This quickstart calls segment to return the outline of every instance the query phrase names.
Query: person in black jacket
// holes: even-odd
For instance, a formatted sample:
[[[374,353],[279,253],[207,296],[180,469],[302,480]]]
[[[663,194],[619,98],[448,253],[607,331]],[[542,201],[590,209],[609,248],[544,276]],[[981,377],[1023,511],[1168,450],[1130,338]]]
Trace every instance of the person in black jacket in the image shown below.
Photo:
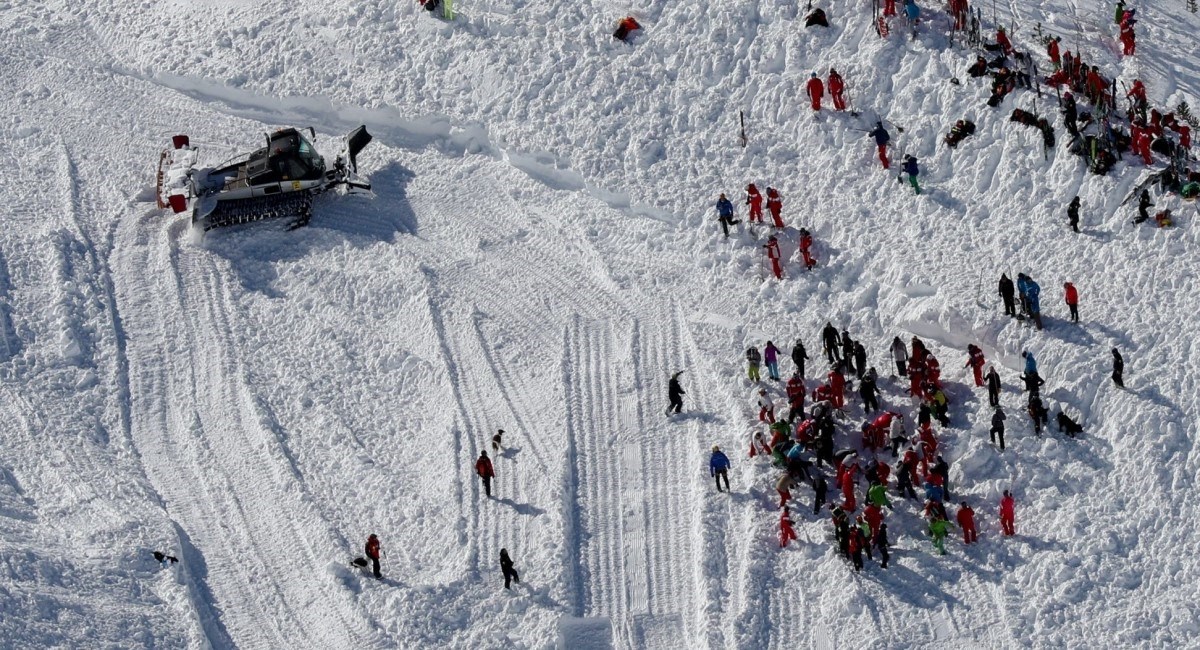
[[[1156,206],[1151,201],[1147,190],[1143,189],[1140,195],[1138,205],[1138,216],[1133,222],[1139,224],[1149,220],[1148,208]]]
[[[682,397],[685,393],[679,382],[679,377],[684,371],[679,371],[672,376],[669,382],[669,405],[666,412],[669,416],[672,412],[676,414],[680,413],[683,405]]]
[[[889,561],[889,550],[890,544],[887,534],[887,524],[882,522],[873,537],[872,542],[879,551],[881,559],[880,569],[886,569]]]
[[[500,563],[505,583],[504,587],[510,590],[510,583],[513,582],[520,584],[520,578],[506,549],[502,548],[500,551]]]
[[[1065,125],[1069,133],[1074,137],[1079,137],[1078,122],[1078,109],[1074,98],[1070,92],[1066,92],[1063,97],[1062,102],[1062,108]]]
[[[864,413],[869,413],[879,410],[878,397],[879,392],[877,386],[877,373],[874,368],[870,368],[869,370],[862,378],[859,385],[859,392],[863,402]]]
[[[865,348],[860,341],[855,341],[853,345],[853,350],[855,362],[855,370],[857,378],[861,380],[866,372],[867,354]]]
[[[1000,403],[1001,380],[994,367],[990,366],[988,374],[986,376],[986,382],[988,391],[990,407],[999,407]]]
[[[1080,232],[1078,227],[1079,221],[1080,196],[1075,196],[1069,204],[1067,210],[1070,226],[1074,232],[1078,233]]]
[[[829,363],[833,365],[835,361],[840,360],[840,348],[841,340],[838,331],[828,321],[822,332],[822,340],[825,352]]]
[[[846,370],[842,373],[848,377],[850,373],[857,373],[854,365],[854,341],[849,334],[848,329],[843,329],[841,335],[841,359],[845,364]]]
[[[948,464],[939,453],[936,457],[936,461],[932,467],[930,472],[941,476],[943,480],[943,496],[945,500],[950,500],[949,471]]]
[[[822,473],[817,473],[816,477],[813,481],[814,495],[814,507],[813,509],[814,515],[819,515],[821,507],[825,504],[828,490],[828,484]]]
[[[805,377],[805,361],[808,359],[805,348],[800,339],[797,339],[791,351],[791,358],[797,369],[799,375],[803,380]]]
[[[997,405],[993,414],[991,422],[990,437],[992,444],[996,443],[998,436],[1000,449],[1002,452],[1005,448],[1004,434],[1005,430],[1005,423],[1006,417],[1001,407]]]
[[[1112,348],[1113,362],[1112,379],[1117,386],[1124,388],[1123,379],[1123,373],[1124,365],[1123,358],[1117,349]]]
[[[1011,316],[1016,317],[1016,312],[1014,298],[1015,290],[1013,282],[1006,274],[1002,274],[999,284],[999,293],[1001,296],[1004,304],[1005,314]]]
[[[1022,377],[1025,384],[1025,390],[1030,393],[1030,399],[1040,396],[1040,387],[1044,385],[1045,381],[1036,373],[1023,373]]]

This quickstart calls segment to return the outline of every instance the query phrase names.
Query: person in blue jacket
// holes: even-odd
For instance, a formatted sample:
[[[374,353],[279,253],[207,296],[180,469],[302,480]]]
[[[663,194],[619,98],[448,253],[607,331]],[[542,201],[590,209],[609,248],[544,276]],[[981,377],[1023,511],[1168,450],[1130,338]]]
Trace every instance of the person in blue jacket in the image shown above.
[[[1017,282],[1017,289],[1023,314],[1027,316],[1030,314],[1028,299],[1028,291],[1031,280],[1027,275],[1019,272]]]
[[[889,169],[890,165],[887,155],[887,148],[890,141],[890,135],[883,125],[882,121],[878,121],[876,125],[875,129],[869,132],[869,136],[873,137],[877,146],[879,159],[884,169]]]
[[[906,0],[905,7],[906,15],[910,24],[914,26],[919,22],[920,14],[920,10],[915,1],[916,0]]]
[[[921,194],[921,189],[919,186],[917,178],[919,174],[918,162],[916,158],[910,155],[906,155],[904,159],[903,170],[908,176],[909,180],[917,195]]]
[[[713,445],[710,460],[710,475],[714,477],[716,481],[718,492],[722,492],[721,484],[723,478],[725,485],[725,491],[730,491],[729,481],[727,473],[730,466],[730,462],[727,456],[720,450],[719,446]]]
[[[721,193],[716,205],[718,213],[718,219],[722,226],[726,239],[729,235],[729,227],[736,224],[740,223],[740,220],[734,220],[734,207],[724,193]]]
[[[1029,305],[1030,313],[1038,329],[1041,330],[1043,326],[1040,316],[1040,286],[1034,280],[1029,279],[1027,291],[1027,298]]]
[[[1036,360],[1032,352],[1024,351],[1020,354],[1025,361],[1025,374],[1037,374],[1038,372]]]

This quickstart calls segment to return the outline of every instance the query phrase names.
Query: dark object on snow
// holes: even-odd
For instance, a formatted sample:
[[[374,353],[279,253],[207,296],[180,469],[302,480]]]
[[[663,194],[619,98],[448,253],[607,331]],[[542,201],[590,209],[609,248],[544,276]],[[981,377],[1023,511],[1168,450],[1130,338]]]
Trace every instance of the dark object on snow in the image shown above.
[[[968,74],[972,77],[978,78],[988,74],[988,62],[982,56],[978,56],[975,63],[968,68]]]
[[[637,20],[631,16],[627,16],[620,21],[617,28],[613,33],[613,37],[626,43],[633,32],[642,29]]]
[[[505,588],[510,589],[510,583],[514,581],[520,585],[520,578],[506,549],[502,548],[500,552],[500,563],[505,583]]]
[[[502,447],[502,438],[504,433],[505,433],[503,429],[499,429],[497,433],[492,437],[492,445],[494,453],[499,452]]]
[[[419,0],[422,4],[425,9],[429,11],[433,11],[437,9],[441,4],[441,0]]]
[[[356,557],[351,561],[351,565],[360,568],[365,568],[368,566],[368,562],[365,558],[361,557]]]
[[[976,127],[974,123],[968,120],[958,120],[947,135],[945,139],[946,144],[952,148],[954,148],[965,138],[975,133]]]
[[[676,413],[680,413],[683,405],[682,396],[686,393],[679,382],[679,377],[684,371],[679,371],[670,378],[668,390],[669,394],[669,405],[667,410],[667,414]]]
[[[1116,348],[1112,349],[1113,362],[1112,379],[1118,387],[1124,388],[1123,377],[1124,362],[1122,356]]]
[[[829,26],[825,12],[822,9],[818,8],[811,11],[805,19],[805,26],[808,27],[816,26],[829,27]]]
[[[176,557],[167,555],[159,551],[153,551],[153,558],[161,564],[165,565],[169,563],[172,564],[178,563],[179,560]]]
[[[1037,126],[1037,117],[1031,113],[1028,112],[1021,109],[1015,109],[1010,116],[1010,121],[1018,122],[1019,123],[1030,126]]]
[[[1073,438],[1082,433],[1083,429],[1081,425],[1072,419],[1060,410],[1056,417],[1057,424],[1059,431],[1064,433]]]

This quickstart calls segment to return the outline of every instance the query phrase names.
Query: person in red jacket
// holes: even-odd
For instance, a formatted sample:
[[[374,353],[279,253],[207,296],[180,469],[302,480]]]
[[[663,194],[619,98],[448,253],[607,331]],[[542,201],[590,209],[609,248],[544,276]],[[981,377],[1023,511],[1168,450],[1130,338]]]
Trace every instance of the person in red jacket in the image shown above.
[[[1144,121],[1147,116],[1148,101],[1145,86],[1141,80],[1135,79],[1131,88],[1128,92],[1126,96],[1132,100],[1135,113]]]
[[[1013,51],[1013,47],[1003,27],[1000,27],[997,32],[996,39],[997,44],[1001,47],[1005,55],[1010,56]]]
[[[828,88],[836,110],[841,111],[845,110],[847,106],[844,96],[844,92],[845,88],[843,79],[835,69],[831,68],[828,77]]]
[[[749,183],[747,189],[746,204],[750,206],[749,211],[749,222],[763,223],[763,218],[762,211],[763,197],[754,183]]]
[[[878,533],[880,525],[883,520],[883,514],[880,506],[870,502],[864,509],[864,518],[871,530],[871,537],[874,538]]]
[[[853,472],[848,471],[842,474],[841,482],[841,486],[843,493],[844,502],[842,505],[843,510],[849,513],[855,512],[857,506],[854,488],[855,484]]]
[[[965,545],[977,542],[977,535],[974,518],[974,512],[964,500],[957,514],[957,520],[963,532],[964,540]]]
[[[763,246],[766,250],[766,254],[770,261],[772,268],[772,272],[777,280],[782,278],[781,254],[777,237],[773,235],[769,237],[767,244]]]
[[[806,87],[806,91],[811,101],[812,110],[816,111],[820,111],[821,107],[821,103],[824,93],[824,85],[816,72],[812,72]]]
[[[793,526],[788,509],[784,507],[781,514],[780,521],[780,548],[787,547],[789,542],[798,539]]]
[[[365,546],[365,553],[371,561],[372,565],[373,574],[376,579],[382,578],[380,567],[380,544],[379,540],[375,534],[370,534]]]
[[[980,388],[984,385],[982,369],[986,362],[982,350],[977,346],[973,344],[968,344],[968,353],[969,357],[966,365],[972,368],[974,376],[975,385]]]
[[[1054,37],[1049,42],[1047,46],[1047,53],[1051,62],[1056,72],[1061,69],[1061,60],[1059,44],[1061,37]]]
[[[1135,52],[1135,42],[1134,25],[1136,21],[1133,16],[1135,11],[1131,9],[1125,11],[1120,23],[1120,39],[1123,45],[1123,54],[1127,56],[1132,56]]]
[[[1000,521],[1004,535],[1009,536],[1015,535],[1015,506],[1013,497],[1008,490],[1005,490],[1002,498],[1000,502]]]
[[[897,12],[895,4],[895,0],[884,0],[884,7],[883,16],[886,17],[896,16]]]
[[[807,269],[810,270],[817,264],[812,254],[811,250],[813,243],[813,238],[810,232],[805,228],[801,228],[799,234],[799,250],[802,255],[804,263]]]
[[[967,19],[969,10],[967,0],[950,0],[950,6],[951,12],[955,19],[955,30],[960,31],[965,30],[967,26]]]
[[[482,451],[475,465],[476,473],[481,477],[487,498],[491,498],[491,480],[495,476],[493,466],[485,451]]]
[[[780,193],[774,187],[768,187],[767,192],[767,198],[766,202],[768,210],[773,218],[774,226],[781,229],[785,227],[781,218],[782,200]]]
[[[1065,301],[1069,308],[1071,316],[1073,322],[1079,322],[1078,309],[1078,293],[1076,288],[1071,282],[1064,283]]]

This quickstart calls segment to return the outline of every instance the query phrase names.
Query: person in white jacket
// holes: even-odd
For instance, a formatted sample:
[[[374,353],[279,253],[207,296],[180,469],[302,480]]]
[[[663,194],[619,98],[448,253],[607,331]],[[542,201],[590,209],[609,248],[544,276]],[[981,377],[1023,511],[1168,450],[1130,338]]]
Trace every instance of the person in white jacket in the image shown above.
[[[774,412],[775,408],[774,402],[765,389],[759,389],[756,404],[759,410],[759,421],[771,424],[775,423],[775,416]]]
[[[896,363],[899,376],[907,376],[907,363],[909,359],[909,355],[905,345],[897,335],[894,339],[891,345],[891,349],[892,355]]]

